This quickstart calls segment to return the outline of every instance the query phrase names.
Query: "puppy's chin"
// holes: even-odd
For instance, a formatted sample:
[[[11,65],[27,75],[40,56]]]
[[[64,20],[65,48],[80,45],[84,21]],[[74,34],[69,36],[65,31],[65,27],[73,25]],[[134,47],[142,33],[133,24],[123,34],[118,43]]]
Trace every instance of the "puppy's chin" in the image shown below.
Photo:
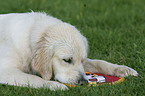
[[[56,75],[55,80],[61,82],[62,83],[73,84],[74,85],[78,83],[78,80],[70,79],[71,78],[58,77]]]

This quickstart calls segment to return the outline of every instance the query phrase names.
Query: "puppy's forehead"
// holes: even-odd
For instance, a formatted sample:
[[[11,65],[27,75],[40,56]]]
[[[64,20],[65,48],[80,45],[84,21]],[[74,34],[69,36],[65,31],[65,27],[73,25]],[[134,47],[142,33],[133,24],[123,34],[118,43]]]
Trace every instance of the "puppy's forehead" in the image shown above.
[[[76,57],[80,56],[78,57],[83,57],[87,54],[86,53],[85,49],[80,48],[77,46],[76,48],[76,46],[69,43],[70,44],[63,43],[63,44],[57,47],[55,51],[58,55],[59,54],[60,57],[63,58]],[[69,46],[68,47],[68,45],[69,45]]]
[[[53,38],[57,47],[59,47],[58,50],[59,50],[58,53],[63,54],[60,56],[65,57],[70,57],[72,56],[74,58],[85,58],[87,55],[87,41],[85,37],[81,35],[81,33],[73,26],[69,24],[65,23],[60,23],[62,24],[59,24],[52,28],[51,31],[53,32],[51,37]]]
[[[73,26],[67,23],[60,23],[58,24],[57,24],[53,26],[52,25],[49,29],[50,33],[50,35],[56,39],[56,38],[59,39],[61,38],[67,40],[68,41],[72,41],[74,37],[75,38],[78,37],[76,38],[80,37],[81,38],[82,37],[79,31]],[[49,35],[49,32],[48,33]]]

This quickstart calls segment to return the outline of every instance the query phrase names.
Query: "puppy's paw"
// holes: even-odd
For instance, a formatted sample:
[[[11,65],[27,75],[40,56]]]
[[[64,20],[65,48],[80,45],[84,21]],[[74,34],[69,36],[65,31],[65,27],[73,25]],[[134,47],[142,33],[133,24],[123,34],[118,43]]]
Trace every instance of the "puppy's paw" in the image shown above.
[[[120,77],[126,77],[130,75],[137,76],[138,76],[137,70],[136,72],[134,69],[133,69],[129,67],[120,65],[120,66],[114,69],[114,75]]]
[[[68,87],[65,85],[55,81],[48,81],[48,83],[49,89],[53,91],[58,90],[64,90],[62,91],[67,90],[68,90]],[[45,85],[44,84],[44,86],[45,86]]]

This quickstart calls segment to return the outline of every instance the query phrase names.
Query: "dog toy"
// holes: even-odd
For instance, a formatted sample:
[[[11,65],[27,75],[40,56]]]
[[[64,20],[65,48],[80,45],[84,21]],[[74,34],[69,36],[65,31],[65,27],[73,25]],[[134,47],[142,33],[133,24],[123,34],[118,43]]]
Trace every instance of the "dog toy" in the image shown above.
[[[85,72],[88,82],[90,86],[93,85],[91,86],[96,86],[100,84],[114,84],[122,82],[125,80],[123,77],[118,77],[106,75],[101,74],[97,73]],[[65,84],[68,86],[73,87],[71,86],[75,87],[75,85]]]

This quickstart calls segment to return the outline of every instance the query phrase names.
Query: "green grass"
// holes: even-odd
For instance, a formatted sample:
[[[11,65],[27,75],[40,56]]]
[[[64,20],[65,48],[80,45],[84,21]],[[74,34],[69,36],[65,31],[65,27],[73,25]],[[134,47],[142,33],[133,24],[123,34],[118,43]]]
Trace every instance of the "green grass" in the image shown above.
[[[128,76],[123,83],[114,85],[106,85],[95,87],[81,86],[74,88],[68,88],[71,90],[65,91],[51,91],[47,89],[38,89],[26,88],[4,85],[0,85],[0,96],[8,95],[25,96],[41,96],[52,95],[59,96],[57,95],[76,96],[97,96],[141,96],[145,95],[145,37],[145,0],[0,0],[0,14],[6,13],[23,12],[30,12],[30,8],[34,11],[39,12],[37,11],[45,12],[62,20],[76,26],[81,32],[85,36],[86,36],[89,42],[90,49],[89,54],[89,58],[95,58],[105,60],[114,63],[126,65],[135,69],[139,73],[139,77]]]

